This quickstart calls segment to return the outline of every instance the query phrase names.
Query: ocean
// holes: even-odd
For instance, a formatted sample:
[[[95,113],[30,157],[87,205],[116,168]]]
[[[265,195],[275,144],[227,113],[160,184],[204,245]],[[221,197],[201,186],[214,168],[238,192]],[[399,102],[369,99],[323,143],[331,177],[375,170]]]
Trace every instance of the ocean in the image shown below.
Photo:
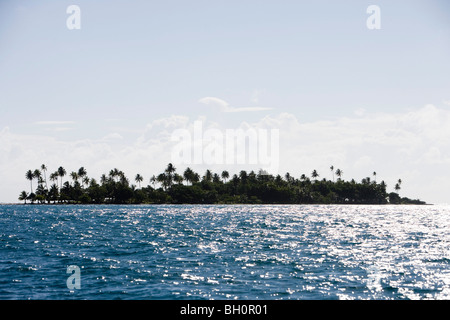
[[[388,300],[450,299],[450,207],[442,206],[264,205],[1,205],[0,210],[0,299],[64,300],[68,299],[105,300],[119,299],[140,300],[177,300],[190,299],[241,300],[307,300],[350,299]]]

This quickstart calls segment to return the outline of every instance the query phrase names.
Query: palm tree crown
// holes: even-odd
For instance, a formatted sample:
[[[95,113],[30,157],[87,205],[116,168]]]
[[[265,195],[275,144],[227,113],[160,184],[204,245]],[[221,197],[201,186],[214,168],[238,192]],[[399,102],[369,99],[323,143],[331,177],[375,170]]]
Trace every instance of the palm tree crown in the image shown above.
[[[137,174],[135,178],[135,181],[139,184],[139,188],[141,187],[140,184],[143,180],[143,177],[139,174]]]
[[[184,172],[183,175],[184,179],[186,182],[190,182],[192,185],[192,183],[194,179],[194,172],[191,168],[187,167]]]
[[[66,170],[61,166],[60,166],[57,171],[58,175],[61,179],[60,189],[61,188],[62,190],[62,179],[66,174]]]
[[[169,163],[166,169],[165,168],[166,178],[166,183],[168,187],[171,187],[173,183],[173,175],[176,170],[172,163]]]
[[[222,179],[226,182],[226,181],[229,177],[229,172],[227,170],[223,170],[225,171],[222,171],[221,175]]]
[[[311,175],[311,176],[313,179],[317,179],[319,176],[318,172],[315,170],[314,169]]]
[[[343,171],[341,169],[337,169],[336,171],[336,175],[337,175],[340,180],[342,175],[343,175]]]
[[[26,201],[28,197],[28,193],[26,191],[22,191],[20,194],[18,199],[21,201],[25,201],[24,202],[26,205]]]
[[[25,175],[27,180],[30,180],[31,189],[31,193],[33,192],[32,183],[32,181],[34,177],[33,172],[30,170],[29,169],[26,173],[26,175]]]

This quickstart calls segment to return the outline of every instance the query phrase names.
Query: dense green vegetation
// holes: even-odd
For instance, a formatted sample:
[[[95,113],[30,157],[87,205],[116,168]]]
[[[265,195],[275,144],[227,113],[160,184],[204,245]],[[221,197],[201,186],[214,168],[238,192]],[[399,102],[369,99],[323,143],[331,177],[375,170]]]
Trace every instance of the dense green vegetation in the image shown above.
[[[122,171],[115,169],[110,170],[109,175],[103,174],[99,181],[88,177],[86,169],[82,167],[70,173],[70,181],[62,182],[67,173],[63,166],[47,176],[47,167],[43,164],[40,169],[26,171],[25,177],[30,181],[30,194],[23,190],[18,199],[30,203],[65,203],[100,204],[106,203],[119,204],[139,204],[143,203],[158,204],[426,204],[419,200],[413,200],[399,196],[398,192],[401,188],[402,181],[399,179],[394,188],[395,192],[387,192],[387,187],[384,181],[376,183],[376,171],[372,174],[373,180],[369,177],[365,178],[360,182],[342,180],[343,171],[330,166],[334,181],[324,179],[319,180],[320,176],[316,169],[311,174],[311,179],[304,174],[296,178],[287,173],[283,177],[279,175],[275,176],[267,174],[261,170],[257,173],[242,171],[232,176],[226,170],[218,174],[208,170],[201,176],[188,167],[181,176],[173,165],[169,164],[164,172],[150,178],[148,186],[140,187],[144,179],[141,174],[136,175],[132,184]],[[33,181],[38,183],[33,191]]]

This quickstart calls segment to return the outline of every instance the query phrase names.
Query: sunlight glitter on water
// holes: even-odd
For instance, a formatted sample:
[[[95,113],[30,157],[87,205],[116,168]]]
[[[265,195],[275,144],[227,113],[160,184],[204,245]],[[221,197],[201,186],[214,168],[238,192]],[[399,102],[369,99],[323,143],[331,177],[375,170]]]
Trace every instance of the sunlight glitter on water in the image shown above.
[[[0,221],[2,226],[0,240],[4,244],[0,257],[0,298],[61,299],[72,298],[95,299],[168,299],[177,298],[226,299],[448,299],[450,295],[450,208],[445,206],[222,206],[0,206]],[[67,265],[80,265],[83,275],[83,290],[69,293],[65,285]],[[55,284],[47,279],[60,279]]]

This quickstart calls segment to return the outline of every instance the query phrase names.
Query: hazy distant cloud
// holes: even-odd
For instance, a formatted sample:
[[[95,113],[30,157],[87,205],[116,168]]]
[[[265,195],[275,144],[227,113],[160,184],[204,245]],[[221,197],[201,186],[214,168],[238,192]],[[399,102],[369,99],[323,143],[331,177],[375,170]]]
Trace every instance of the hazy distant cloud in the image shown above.
[[[72,121],[38,121],[34,123],[37,125],[64,125],[73,124],[76,122]]]
[[[171,140],[170,138],[173,131],[177,129],[184,128],[189,125],[189,118],[185,116],[179,115],[171,115],[171,116],[154,120],[146,125],[144,129],[141,134],[137,139],[136,142],[139,146],[144,148],[149,145],[157,143],[161,144]]]
[[[290,171],[291,175],[307,174],[316,168],[322,177],[331,178],[331,173],[328,168],[332,165],[343,170],[345,178],[358,180],[367,177],[371,177],[373,171],[377,171],[377,179],[386,181],[390,193],[397,178],[407,181],[404,185],[401,193],[406,196],[422,198],[435,203],[446,201],[446,195],[441,191],[450,188],[450,181],[441,180],[442,176],[450,179],[447,169],[450,164],[450,111],[427,104],[422,108],[402,113],[366,113],[349,117],[344,117],[329,121],[300,122],[294,115],[282,114],[275,117],[266,117],[260,121],[259,125],[268,124],[275,125],[280,128],[280,172]]]
[[[238,108],[230,106],[227,102],[221,99],[214,97],[205,97],[201,99],[200,98],[199,102],[206,105],[212,105],[213,107],[217,107],[223,112],[250,112],[259,111],[270,110],[273,108],[261,107],[240,107]]]
[[[321,178],[333,178],[329,169],[331,165],[344,171],[344,179],[371,177],[376,170],[378,181],[384,180],[388,185],[388,191],[392,191],[397,179],[405,180],[400,194],[410,197],[419,197],[431,202],[445,201],[450,184],[450,174],[448,170],[450,163],[450,110],[429,105],[402,113],[363,113],[326,121],[303,122],[293,114],[283,113],[273,116],[264,116],[251,123],[242,122],[237,128],[278,129],[280,134],[279,153],[280,164],[279,174],[289,173],[297,178],[303,173],[309,175],[313,169],[317,169]],[[200,120],[205,130],[213,127],[223,132],[230,128],[204,118],[196,119],[178,115],[165,118],[155,119],[130,141],[115,131],[101,139],[86,139],[75,141],[67,141],[59,137],[39,135],[24,135],[16,133],[8,127],[0,128],[0,174],[3,182],[0,186],[0,201],[15,201],[20,191],[29,189],[29,183],[23,178],[26,171],[38,167],[43,163],[53,170],[61,165],[70,171],[85,165],[90,177],[98,178],[104,172],[116,167],[131,175],[140,172],[146,180],[152,175],[162,171],[170,160],[174,143],[170,138],[175,129],[186,129],[192,132],[194,122]],[[227,107],[227,103],[217,98],[210,98],[204,101]],[[195,169],[200,173],[207,168],[217,170],[203,163]],[[244,168],[234,166],[226,169],[232,171]],[[247,165],[245,169],[256,170],[260,169]]]
[[[367,111],[363,108],[359,108],[355,110],[354,113],[355,115],[360,117],[364,116],[364,115],[366,112]]]
[[[73,129],[74,128],[68,127],[61,127],[57,126],[59,127],[49,127],[44,130],[54,132],[60,132],[69,131]]]
[[[34,122],[34,124],[40,126],[44,126],[46,131],[55,132],[60,132],[69,131],[73,129],[73,128],[68,125],[71,125],[76,123],[73,121],[36,121],[38,122]]]
[[[124,139],[123,136],[118,133],[110,133],[102,138],[101,141],[109,142],[110,141],[120,141]]]

